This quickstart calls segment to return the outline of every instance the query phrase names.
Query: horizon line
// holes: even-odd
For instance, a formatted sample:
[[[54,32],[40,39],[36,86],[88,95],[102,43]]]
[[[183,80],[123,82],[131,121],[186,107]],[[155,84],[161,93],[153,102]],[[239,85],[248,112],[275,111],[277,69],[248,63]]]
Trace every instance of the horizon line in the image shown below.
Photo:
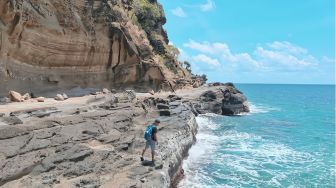
[[[336,86],[336,84],[334,83],[250,83],[246,82],[248,83],[236,82],[232,82],[230,83],[239,84],[256,84],[271,85],[325,85]],[[211,83],[210,81],[209,83]]]

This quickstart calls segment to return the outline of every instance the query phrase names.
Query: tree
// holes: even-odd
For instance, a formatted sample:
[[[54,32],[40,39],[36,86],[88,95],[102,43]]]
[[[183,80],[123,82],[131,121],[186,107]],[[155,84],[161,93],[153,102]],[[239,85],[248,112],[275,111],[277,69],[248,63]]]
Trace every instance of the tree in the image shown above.
[[[191,73],[191,65],[188,61],[184,61],[183,64],[187,71]]]
[[[201,76],[205,83],[206,81],[207,83],[208,78],[207,80],[207,75],[203,74]]]

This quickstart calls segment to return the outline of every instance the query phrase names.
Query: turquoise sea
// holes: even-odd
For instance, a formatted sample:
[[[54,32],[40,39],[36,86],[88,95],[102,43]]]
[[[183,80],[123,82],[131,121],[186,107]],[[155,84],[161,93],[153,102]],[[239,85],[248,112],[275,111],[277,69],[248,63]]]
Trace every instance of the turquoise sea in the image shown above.
[[[183,165],[186,177],[180,182],[179,187],[187,188],[196,187],[204,188],[209,187],[259,187],[263,188],[274,187],[335,187],[335,86],[327,85],[278,85],[256,84],[240,84],[235,86],[245,93],[250,103],[251,113],[231,117],[209,114],[196,117],[199,125],[199,130],[196,143],[191,149],[188,156]]]

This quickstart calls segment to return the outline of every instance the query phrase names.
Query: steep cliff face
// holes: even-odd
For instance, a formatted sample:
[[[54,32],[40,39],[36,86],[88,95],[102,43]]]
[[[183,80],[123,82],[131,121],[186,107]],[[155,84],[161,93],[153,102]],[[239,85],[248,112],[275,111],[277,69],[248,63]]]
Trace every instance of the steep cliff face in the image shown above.
[[[84,87],[131,87],[141,90],[175,89],[179,85],[174,81],[180,78],[190,79],[190,74],[181,67],[176,59],[176,49],[168,44],[168,37],[162,26],[166,21],[162,7],[154,0],[38,0],[1,0],[0,5],[0,95],[4,95],[9,89],[15,89],[22,92],[32,92],[41,93],[52,90],[69,89],[76,86]]]

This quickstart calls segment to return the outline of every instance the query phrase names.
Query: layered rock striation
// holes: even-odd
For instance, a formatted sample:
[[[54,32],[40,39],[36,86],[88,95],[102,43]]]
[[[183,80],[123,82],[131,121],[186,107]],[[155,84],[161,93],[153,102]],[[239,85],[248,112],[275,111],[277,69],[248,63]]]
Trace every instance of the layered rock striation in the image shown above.
[[[176,58],[177,49],[168,44],[169,40],[165,31],[162,27],[166,20],[162,7],[156,0],[76,0],[72,1],[54,0],[1,0],[0,5],[0,96],[6,95],[9,90],[16,90],[20,92],[33,92],[40,94],[52,91],[77,87],[87,88],[94,87],[123,88],[127,87],[142,90],[155,89],[173,90],[178,88],[177,78],[183,78],[192,85],[190,73],[180,66]]]
[[[126,187],[169,187],[180,169],[183,159],[194,142],[197,131],[197,124],[194,116],[202,113],[213,112],[222,114],[226,111],[218,111],[212,104],[213,100],[203,100],[210,92],[227,91],[234,96],[233,86],[219,86],[217,87],[202,87],[190,90],[178,91],[177,94],[167,93],[153,95],[129,92],[88,96],[79,99],[73,98],[47,106],[40,107],[41,103],[31,103],[30,108],[12,111],[14,103],[4,108],[0,108],[0,112],[5,111],[0,117],[0,187]],[[159,143],[157,153],[156,162],[154,166],[142,164],[139,157],[144,145],[143,132],[146,126],[156,118],[160,118],[161,124],[158,128]],[[225,101],[229,95],[218,94],[215,99]],[[204,106],[202,110],[198,109],[197,104]],[[148,151],[145,159],[151,159]],[[249,108],[241,108],[240,111],[247,111]],[[231,110],[237,112],[238,105]]]

